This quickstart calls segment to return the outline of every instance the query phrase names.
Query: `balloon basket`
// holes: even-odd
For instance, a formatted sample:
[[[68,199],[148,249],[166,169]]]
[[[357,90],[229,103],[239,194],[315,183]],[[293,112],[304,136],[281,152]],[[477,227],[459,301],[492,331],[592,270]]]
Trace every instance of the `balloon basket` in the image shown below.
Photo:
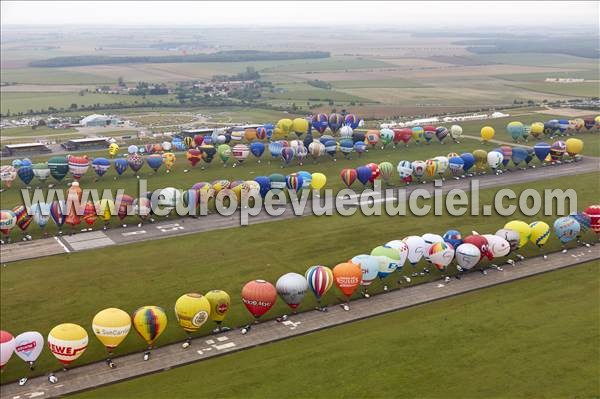
[[[20,386],[24,386],[28,380],[28,378],[26,377],[22,377],[24,378],[19,379],[18,384]]]

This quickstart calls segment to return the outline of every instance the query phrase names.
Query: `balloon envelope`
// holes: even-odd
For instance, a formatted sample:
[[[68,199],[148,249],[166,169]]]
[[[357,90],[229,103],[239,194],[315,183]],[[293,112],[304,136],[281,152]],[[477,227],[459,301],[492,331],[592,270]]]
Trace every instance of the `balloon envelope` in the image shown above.
[[[43,335],[36,331],[29,331],[19,334],[15,339],[15,354],[25,362],[35,362],[38,358],[42,351],[44,346],[44,340]]]
[[[320,300],[322,296],[326,294],[331,287],[333,283],[333,275],[332,271],[328,267],[317,265],[309,268],[305,274],[309,287],[317,299]]]
[[[219,323],[223,321],[226,315],[230,308],[231,299],[228,293],[224,291],[220,290],[210,290],[205,296],[209,302],[211,307],[210,312],[210,318],[214,321]]]
[[[117,347],[127,336],[131,328],[131,318],[127,312],[117,308],[107,308],[97,313],[92,320],[92,330],[100,342],[107,348],[111,350]]]
[[[358,287],[362,278],[362,269],[357,265],[349,262],[336,265],[333,269],[334,282],[338,288],[347,298],[351,297]]]
[[[290,308],[295,309],[299,306],[305,296],[308,289],[308,283],[305,277],[297,273],[287,273],[279,278],[276,283],[276,290],[278,294]]]
[[[69,364],[81,356],[88,346],[88,334],[81,326],[71,323],[66,323],[55,326],[49,333],[47,340],[49,349],[58,360],[65,365]]]
[[[167,324],[167,316],[163,309],[157,306],[144,306],[137,309],[133,314],[132,319],[134,328],[146,343],[150,346],[159,338],[166,328]]]
[[[0,329],[0,369],[4,367],[4,366],[9,360],[11,358],[15,348],[15,340],[13,336],[8,332]]]
[[[270,283],[264,280],[254,280],[247,283],[242,290],[242,300],[248,311],[256,318],[258,318],[266,313],[274,304],[276,300],[277,294],[275,287]]]
[[[179,297],[175,304],[175,312],[178,323],[186,332],[193,332],[198,331],[209,318],[211,309],[211,305],[208,299],[202,295],[197,293],[188,293]]]

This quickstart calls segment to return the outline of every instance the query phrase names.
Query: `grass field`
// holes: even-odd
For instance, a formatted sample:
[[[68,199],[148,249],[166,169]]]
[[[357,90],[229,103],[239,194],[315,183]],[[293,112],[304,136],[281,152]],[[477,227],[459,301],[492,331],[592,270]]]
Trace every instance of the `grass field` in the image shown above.
[[[426,87],[424,84],[413,81],[402,79],[383,79],[379,80],[357,80],[337,81],[331,82],[334,88],[346,89],[369,88],[405,88]]]
[[[595,82],[557,83],[553,82],[525,83],[516,83],[511,86],[535,92],[555,94],[572,97],[600,97],[600,90],[598,81]]]
[[[124,104],[132,104],[144,102],[150,100],[157,103],[161,101],[166,103],[175,101],[173,95],[165,95],[149,96],[146,100],[141,97],[128,95],[119,95],[92,93],[85,93],[82,97],[78,93],[60,92],[0,92],[1,112],[6,114],[9,110],[12,114],[19,112],[27,113],[30,110],[37,110],[46,109],[50,106],[68,109],[72,103],[82,106],[87,106],[95,104],[109,104],[121,102]]]
[[[50,128],[44,126],[33,129],[29,126],[19,127],[3,129],[1,131],[1,136],[3,137],[7,136],[12,137],[31,137],[33,138],[42,136],[47,137],[66,134],[67,133],[73,133],[77,131],[75,128],[58,129],[54,129]]]
[[[177,297],[186,292],[203,292],[217,288],[224,289],[232,295],[233,300],[226,324],[236,326],[249,322],[250,317],[239,300],[240,287],[248,280],[258,278],[274,281],[285,272],[294,271],[303,273],[309,265],[320,264],[331,266],[388,241],[409,235],[430,232],[442,233],[451,228],[458,228],[465,234],[475,229],[481,233],[494,232],[507,222],[506,217],[492,216],[435,217],[431,214],[424,217],[367,217],[358,214],[352,217],[332,216],[326,218],[312,216],[153,241],[67,254],[13,263],[0,269],[0,323],[4,329],[16,333],[27,330],[38,330],[46,334],[54,325],[64,322],[78,323],[88,329],[93,315],[104,307],[115,306],[130,312],[142,305],[153,304],[166,308],[171,321],[158,345],[183,339],[185,335],[174,321],[171,309]],[[598,197],[597,173],[579,175],[577,179],[562,178],[512,186],[517,195],[524,189],[574,188],[578,193],[579,207],[596,202]],[[2,375],[2,381],[13,380],[25,372],[25,364],[12,358]],[[103,358],[103,347],[91,336],[90,345],[79,364]],[[123,353],[140,350],[145,346],[135,334],[130,335],[116,353]],[[39,361],[37,373],[58,368],[58,364],[46,350]],[[483,190],[480,194],[481,204],[491,203],[495,190]],[[285,306],[279,302],[265,317],[271,318],[285,312]],[[522,218],[527,221],[544,220],[551,223],[554,218],[545,216],[527,217],[515,215],[515,219]],[[336,290],[331,290],[324,299],[327,304],[339,302]],[[560,249],[559,241],[552,236],[546,246],[547,251]],[[308,295],[300,309],[312,309],[315,305],[314,297]],[[413,284],[440,277],[437,271],[423,278],[414,279]],[[528,256],[541,252],[529,245],[520,252]],[[383,284],[375,282],[370,291],[379,293]],[[201,330],[203,335],[213,327],[208,322]],[[40,294],[40,283],[49,288]],[[156,259],[157,250],[161,252],[161,259]],[[405,272],[409,275],[412,271],[407,265]],[[592,239],[592,232],[586,239]]]
[[[2,82],[25,84],[89,84],[116,83],[116,79],[96,75],[92,73],[65,70],[54,68],[34,68],[26,67],[24,68],[3,68],[0,75]]]
[[[600,393],[597,377],[600,373],[598,342],[600,338],[598,292],[600,286],[596,264],[588,263],[571,268],[514,282],[287,340],[79,394],[74,398],[139,397],[157,396],[168,398],[187,396],[191,392],[200,397],[318,397],[338,398],[356,397],[487,398],[572,397],[597,397]],[[210,376],[210,384],[198,376]]]

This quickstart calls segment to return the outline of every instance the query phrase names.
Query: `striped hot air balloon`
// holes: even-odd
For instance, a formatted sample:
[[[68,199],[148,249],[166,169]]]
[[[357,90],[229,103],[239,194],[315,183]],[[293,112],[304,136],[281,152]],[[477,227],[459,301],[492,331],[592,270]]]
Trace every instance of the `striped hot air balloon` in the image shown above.
[[[343,169],[341,172],[341,177],[342,181],[346,184],[347,187],[350,187],[355,181],[357,177],[357,174],[356,169]]]
[[[77,156],[69,155],[67,159],[68,163],[69,171],[75,180],[79,180],[87,171],[90,165],[90,162],[87,156]]]
[[[324,295],[329,291],[333,284],[333,273],[331,269],[325,266],[320,265],[316,265],[311,267],[306,271],[305,276],[308,282],[309,288],[313,293],[319,303]]]

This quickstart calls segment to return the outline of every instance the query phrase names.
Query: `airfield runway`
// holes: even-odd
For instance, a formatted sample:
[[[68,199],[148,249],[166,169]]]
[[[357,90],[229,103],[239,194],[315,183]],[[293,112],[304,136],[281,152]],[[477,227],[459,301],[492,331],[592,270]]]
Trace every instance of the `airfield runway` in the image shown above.
[[[503,265],[503,271],[489,270],[486,276],[478,272],[468,273],[460,280],[453,279],[450,283],[442,284],[440,280],[395,290],[366,299],[358,299],[350,303],[351,311],[344,311],[338,306],[331,306],[328,312],[310,311],[297,314],[282,323],[271,320],[253,326],[249,333],[243,336],[238,329],[214,335],[195,338],[188,349],[182,349],[181,343],[175,343],[153,350],[150,360],[142,361],[142,353],[136,353],[116,358],[117,369],[109,369],[104,361],[74,368],[66,372],[61,371],[55,374],[59,379],[58,383],[51,385],[45,376],[33,378],[24,386],[20,386],[16,383],[2,385],[0,399],[10,399],[51,398],[110,384],[141,376],[168,370],[177,367],[265,344],[302,335],[343,324],[387,313],[516,280],[600,259],[600,244],[590,248],[582,247],[570,250],[566,253],[556,252],[549,255],[547,261],[541,257],[531,258],[517,263],[517,266]]]
[[[15,261],[116,245],[120,245],[221,229],[240,227],[240,211],[230,216],[224,216],[213,214],[196,218],[175,218],[154,223],[147,223],[141,226],[115,227],[105,231],[99,230],[88,232],[80,232],[75,235],[38,239],[32,241],[7,244],[0,246],[0,256],[3,264]],[[500,175],[489,175],[477,176],[480,189],[485,189],[565,176],[575,176],[580,173],[595,172],[600,171],[600,158],[585,157],[579,162],[507,172]],[[288,204],[282,216],[272,216],[263,211],[256,216],[250,217],[249,224],[255,224],[299,217],[294,214],[292,206]],[[442,188],[443,194],[452,189],[460,188],[466,191],[470,190],[469,182],[475,178],[457,180],[447,179]],[[433,183],[423,184],[412,184],[406,187],[407,196],[417,188],[427,189],[432,194],[434,189]],[[307,205],[302,216],[310,215],[312,208]],[[359,206],[359,199],[356,198],[355,206]],[[63,230],[68,231],[68,227]]]

